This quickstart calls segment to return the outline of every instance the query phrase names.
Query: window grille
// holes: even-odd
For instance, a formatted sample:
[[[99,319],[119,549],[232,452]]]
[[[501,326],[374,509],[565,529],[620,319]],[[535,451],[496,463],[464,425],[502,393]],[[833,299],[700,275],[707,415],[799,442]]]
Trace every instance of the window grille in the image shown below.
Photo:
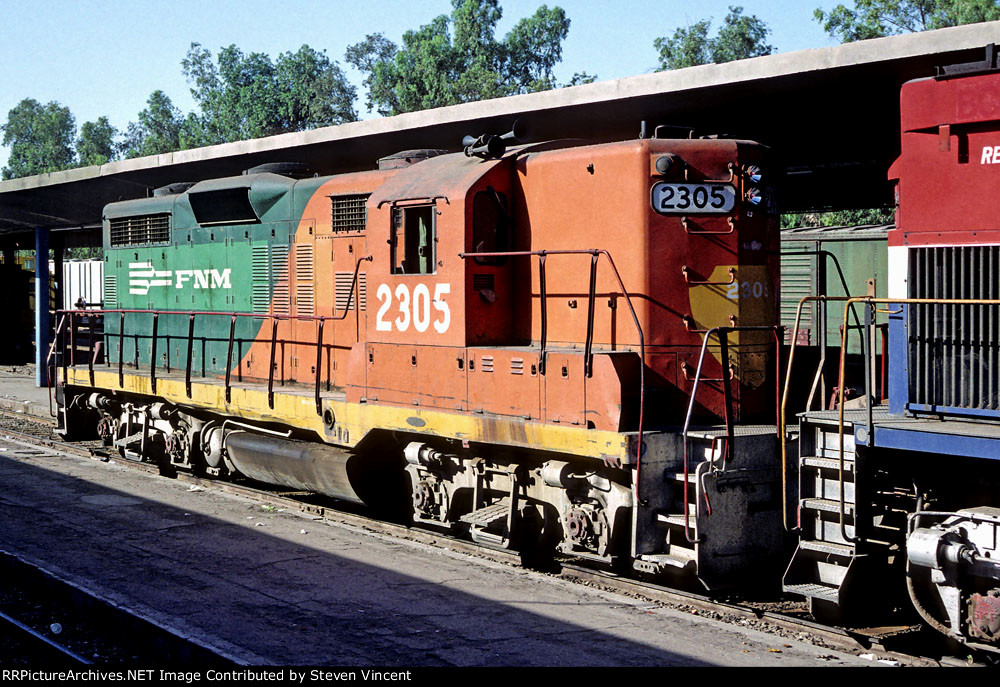
[[[355,194],[347,195],[331,196],[332,218],[332,233],[353,232],[363,232],[367,221],[367,200],[370,194]]]
[[[117,218],[110,219],[110,243],[111,247],[122,246],[127,246],[169,242],[170,234],[170,213]]]

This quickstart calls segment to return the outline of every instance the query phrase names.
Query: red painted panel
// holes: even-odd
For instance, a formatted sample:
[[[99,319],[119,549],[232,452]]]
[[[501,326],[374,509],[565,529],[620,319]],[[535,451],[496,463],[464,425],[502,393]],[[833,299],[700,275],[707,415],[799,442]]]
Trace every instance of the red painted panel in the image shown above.
[[[556,352],[548,353],[546,359],[546,372],[544,376],[545,412],[545,421],[584,426],[586,402],[585,386],[586,379],[584,373],[584,357],[582,351],[573,353]]]
[[[537,421],[541,419],[541,384],[538,372],[538,351],[519,349],[476,349],[468,349],[468,376],[469,410],[473,412],[481,412],[520,417]]]
[[[904,84],[901,91],[902,152],[890,169],[889,178],[897,180],[898,226],[890,235],[890,245],[952,245],[958,243],[984,243],[996,240],[997,218],[996,188],[1000,185],[1000,72],[951,80],[925,79]]]
[[[435,347],[387,344],[368,344],[366,348],[367,358],[367,396],[370,401],[417,407],[430,407],[451,410],[465,410],[467,393],[465,349],[448,347]]]

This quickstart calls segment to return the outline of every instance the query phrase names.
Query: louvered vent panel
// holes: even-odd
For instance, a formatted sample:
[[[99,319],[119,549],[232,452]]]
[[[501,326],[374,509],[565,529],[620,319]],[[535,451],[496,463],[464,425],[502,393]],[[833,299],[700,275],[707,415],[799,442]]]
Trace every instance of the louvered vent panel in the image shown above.
[[[494,360],[493,356],[481,356],[481,372],[494,372]]]
[[[366,202],[370,194],[354,194],[350,195],[331,196],[332,214],[332,229],[333,233],[350,232],[364,232],[367,216]]]
[[[251,309],[254,314],[267,314],[270,303],[270,269],[268,245],[252,245],[251,254],[251,270],[252,274],[251,293]]]
[[[118,307],[117,290],[117,277],[112,275],[106,275],[104,279],[104,285],[103,300],[105,309],[114,309]]]
[[[494,290],[494,274],[474,273],[472,276],[472,291]]]
[[[993,305],[966,305],[910,304],[908,311],[908,381],[910,402],[921,405],[1000,412],[1000,378],[996,373],[1000,358],[1000,307]],[[909,282],[911,298],[958,299],[1000,299],[1000,246],[964,246],[956,247],[914,248],[910,250]]]
[[[342,313],[350,301],[350,308],[353,310],[365,310],[367,297],[366,280],[366,273],[359,273],[358,278],[358,292],[351,299],[351,289],[355,272],[335,272],[336,310]]]
[[[277,315],[289,315],[291,311],[290,302],[290,292],[288,268],[288,258],[289,246],[271,245],[271,275],[274,283],[273,300],[273,312]]]
[[[170,216],[167,212],[159,214],[109,219],[110,229],[110,243],[111,247],[139,245],[168,242],[170,237]]]
[[[295,290],[297,314],[311,316],[315,314],[314,271],[314,252],[312,244],[298,244],[295,249]]]

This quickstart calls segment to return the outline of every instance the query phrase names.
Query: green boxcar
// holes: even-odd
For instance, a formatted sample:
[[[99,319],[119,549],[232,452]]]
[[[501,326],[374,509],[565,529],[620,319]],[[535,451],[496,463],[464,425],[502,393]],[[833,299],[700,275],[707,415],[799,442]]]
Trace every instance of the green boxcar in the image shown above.
[[[887,238],[891,225],[866,225],[853,227],[826,227],[782,229],[781,234],[781,322],[786,328],[786,341],[790,341],[800,299],[805,296],[825,295],[830,297],[863,296],[868,293],[868,279],[874,279],[876,297],[887,296]],[[820,307],[814,302],[807,302],[803,307],[800,323],[799,344],[820,346],[822,321]],[[839,347],[843,310],[843,303],[830,303],[827,314],[826,333],[828,346]],[[861,354],[861,345],[856,330],[852,330],[848,350],[850,354]]]

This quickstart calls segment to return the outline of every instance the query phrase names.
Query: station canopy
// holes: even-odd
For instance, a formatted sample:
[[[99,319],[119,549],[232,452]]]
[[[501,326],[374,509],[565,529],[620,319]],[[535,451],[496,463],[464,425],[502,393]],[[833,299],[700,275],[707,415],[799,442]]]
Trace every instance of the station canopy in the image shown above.
[[[98,228],[106,203],[148,196],[155,188],[174,183],[237,175],[248,168],[267,162],[300,162],[321,174],[374,169],[378,159],[402,150],[421,148],[461,149],[462,136],[507,132],[518,118],[530,141],[575,137],[596,142],[637,138],[644,120],[650,136],[658,125],[681,128],[663,130],[666,136],[686,135],[685,126],[697,136],[719,135],[757,141],[771,147],[775,153],[771,175],[783,212],[887,206],[893,201],[886,174],[899,149],[899,88],[907,80],[934,76],[936,67],[983,60],[988,44],[1000,43],[1000,22],[991,22],[657,73],[544,92],[473,103],[135,159],[0,182],[0,233],[23,233],[39,228],[58,230]]]

